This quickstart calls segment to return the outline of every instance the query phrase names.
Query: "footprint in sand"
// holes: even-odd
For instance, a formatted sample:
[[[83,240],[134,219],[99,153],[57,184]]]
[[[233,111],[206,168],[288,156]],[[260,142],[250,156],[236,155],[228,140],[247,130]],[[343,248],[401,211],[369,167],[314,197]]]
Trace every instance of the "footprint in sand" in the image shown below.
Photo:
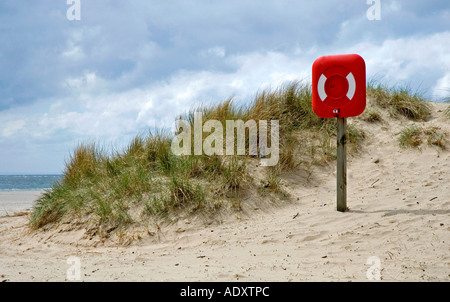
[[[322,231],[317,234],[313,235],[309,235],[303,238],[302,241],[313,241],[318,239],[328,234],[328,232],[326,231]]]

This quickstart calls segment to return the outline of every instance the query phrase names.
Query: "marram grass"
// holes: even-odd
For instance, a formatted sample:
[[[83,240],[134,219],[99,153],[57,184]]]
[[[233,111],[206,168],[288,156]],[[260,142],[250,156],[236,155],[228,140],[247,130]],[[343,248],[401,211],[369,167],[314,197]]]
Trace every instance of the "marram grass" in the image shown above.
[[[425,100],[421,94],[417,92],[412,92],[412,89],[405,87],[397,87],[393,88],[377,83],[369,82],[367,89],[367,97],[373,99],[376,106],[380,108],[388,110],[392,117],[403,116],[414,121],[425,121],[430,117],[431,111],[430,105]]]
[[[417,125],[411,125],[402,129],[401,133],[399,135],[398,140],[400,147],[405,148],[415,148],[425,144],[429,146],[433,146],[438,148],[442,150],[446,149],[448,142],[447,133],[440,128],[432,126],[430,127],[425,127]]]
[[[297,81],[281,85],[278,89],[258,92],[253,100],[244,106],[236,106],[231,98],[218,104],[193,109],[179,117],[194,125],[194,112],[201,112],[203,121],[214,119],[225,125],[226,120],[267,120],[279,120],[279,141],[280,151],[278,164],[274,167],[261,168],[263,175],[257,176],[252,171],[259,163],[259,158],[248,154],[241,156],[196,156],[192,155],[176,156],[171,152],[172,133],[162,130],[136,135],[124,150],[108,150],[96,144],[80,144],[73,152],[66,164],[62,179],[42,195],[33,207],[29,224],[34,228],[52,227],[63,221],[89,228],[89,232],[109,234],[113,230],[137,223],[146,223],[150,217],[171,217],[180,213],[189,214],[199,213],[210,216],[225,208],[241,210],[244,202],[240,194],[249,191],[262,197],[275,193],[287,197],[283,192],[283,174],[293,169],[311,170],[311,165],[327,163],[336,159],[336,119],[323,119],[316,116],[311,107],[311,86]],[[405,91],[396,91],[379,87],[368,87],[368,93],[375,101],[377,110],[388,110],[393,115],[403,115],[412,119],[427,119],[429,108],[422,99]],[[349,123],[348,131],[349,150],[358,149],[365,138],[365,132]],[[246,134],[246,148],[248,152],[249,141]],[[373,115],[370,119],[378,120]]]

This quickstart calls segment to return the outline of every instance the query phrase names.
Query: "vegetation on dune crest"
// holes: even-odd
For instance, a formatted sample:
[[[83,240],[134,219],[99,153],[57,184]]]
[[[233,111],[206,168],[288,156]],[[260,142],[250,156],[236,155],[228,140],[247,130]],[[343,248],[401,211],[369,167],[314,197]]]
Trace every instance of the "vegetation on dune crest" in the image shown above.
[[[425,100],[419,93],[413,93],[410,88],[402,87],[390,88],[381,84],[373,82],[369,82],[367,89],[367,96],[373,100],[376,106],[377,106],[388,111],[392,117],[404,116],[413,121],[425,121],[430,117],[431,111],[430,105]]]
[[[179,214],[201,213],[211,215],[224,208],[241,209],[244,195],[249,192],[273,199],[288,197],[283,188],[283,173],[293,169],[303,169],[310,174],[312,165],[323,164],[336,159],[336,119],[321,119],[313,112],[311,104],[311,86],[299,82],[292,82],[273,90],[265,90],[257,94],[252,102],[245,106],[236,106],[231,99],[218,104],[193,109],[178,118],[188,121],[193,129],[195,112],[201,112],[203,122],[214,119],[220,122],[225,130],[227,120],[258,121],[267,120],[270,134],[270,121],[279,120],[279,163],[274,167],[259,167],[260,175],[252,172],[259,163],[260,157],[249,154],[249,131],[247,127],[245,137],[246,155],[191,155],[176,156],[171,149],[172,139],[177,133],[158,131],[137,135],[123,151],[107,150],[95,144],[79,144],[67,162],[62,180],[43,194],[33,207],[29,224],[35,229],[67,221],[87,228],[93,233],[99,232],[107,236],[112,230],[136,223],[145,223],[151,217],[170,217]],[[424,120],[431,114],[428,106],[418,95],[409,95],[407,91],[368,86],[368,94],[375,102],[373,112],[367,115],[367,122],[383,121],[380,112],[386,110],[393,116],[403,115],[412,120]],[[357,150],[366,134],[350,122],[348,128],[349,151]],[[203,142],[210,133],[203,133]],[[432,144],[438,145],[438,140]]]

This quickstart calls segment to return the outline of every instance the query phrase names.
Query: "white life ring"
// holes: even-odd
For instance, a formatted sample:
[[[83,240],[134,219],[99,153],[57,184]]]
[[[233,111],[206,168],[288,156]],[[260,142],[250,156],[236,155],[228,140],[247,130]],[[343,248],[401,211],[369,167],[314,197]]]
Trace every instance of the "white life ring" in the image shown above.
[[[355,94],[356,88],[356,84],[355,79],[352,73],[350,71],[349,73],[346,77],[348,84],[348,90],[346,96],[349,100],[352,100]],[[323,101],[321,102],[325,102],[328,97],[325,91],[325,84],[327,80],[327,77],[323,74],[322,73],[318,81],[318,87],[317,85],[319,97]]]

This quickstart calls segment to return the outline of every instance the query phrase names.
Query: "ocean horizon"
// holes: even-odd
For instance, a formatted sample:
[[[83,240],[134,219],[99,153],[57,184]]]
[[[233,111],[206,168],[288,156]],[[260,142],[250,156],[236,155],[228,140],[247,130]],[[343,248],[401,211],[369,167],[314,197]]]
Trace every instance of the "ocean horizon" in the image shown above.
[[[53,186],[55,182],[60,181],[63,175],[53,174],[26,174],[22,175],[18,174],[16,175],[0,175],[0,192],[17,191],[39,191],[49,189]]]

